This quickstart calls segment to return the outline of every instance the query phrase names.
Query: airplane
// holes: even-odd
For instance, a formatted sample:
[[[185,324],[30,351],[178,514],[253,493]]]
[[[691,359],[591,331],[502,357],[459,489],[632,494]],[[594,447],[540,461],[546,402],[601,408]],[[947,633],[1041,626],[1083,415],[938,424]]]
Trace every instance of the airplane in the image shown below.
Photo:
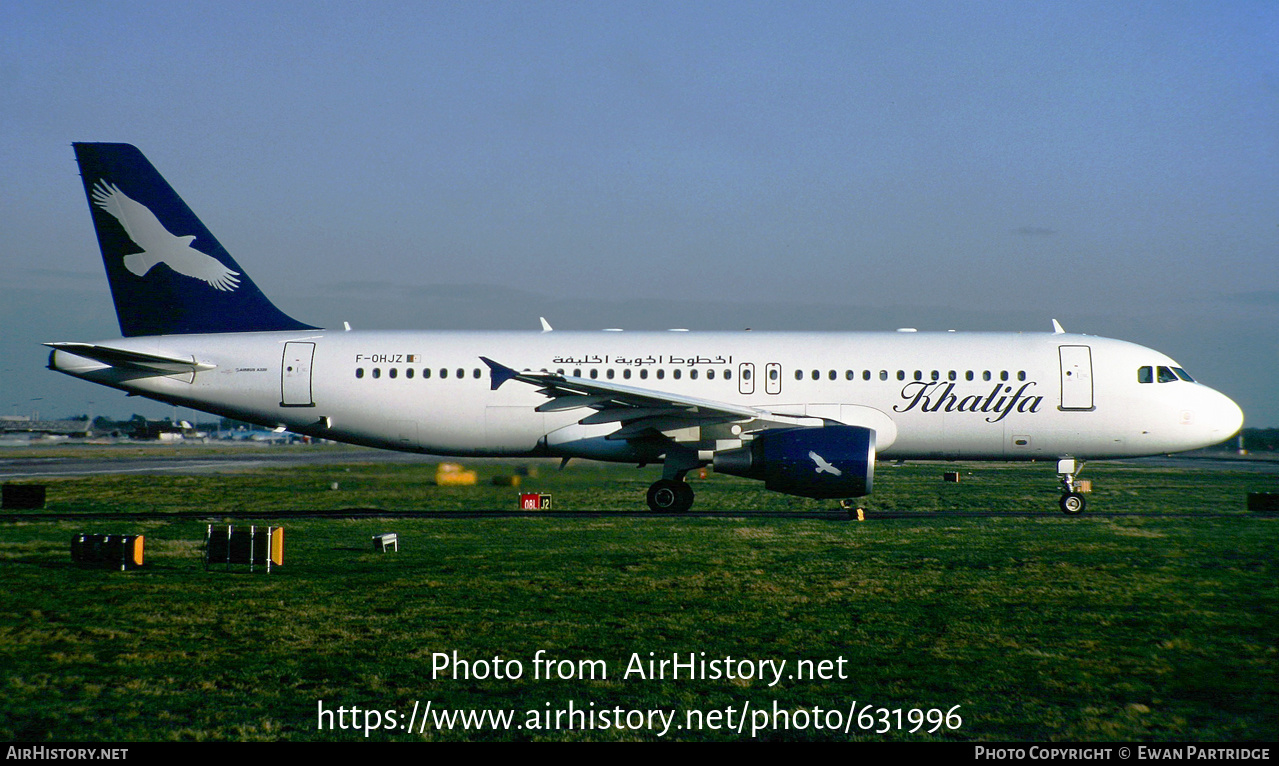
[[[1230,398],[1196,381],[1169,356],[1130,342],[1066,332],[1054,318],[1052,332],[689,332],[556,331],[542,318],[540,331],[362,331],[321,329],[296,320],[274,306],[138,149],[126,143],[73,143],[123,337],[97,342],[50,342],[49,369],[130,393],[276,429],[370,447],[446,456],[583,459],[662,465],[662,476],[648,488],[646,502],[654,512],[686,512],[695,498],[684,476],[699,468],[763,481],[766,489],[795,496],[848,501],[871,493],[876,460],[1054,461],[1061,487],[1060,510],[1073,516],[1086,508],[1074,481],[1086,460],[1157,455],[1206,447],[1226,440],[1241,429],[1244,414]]]

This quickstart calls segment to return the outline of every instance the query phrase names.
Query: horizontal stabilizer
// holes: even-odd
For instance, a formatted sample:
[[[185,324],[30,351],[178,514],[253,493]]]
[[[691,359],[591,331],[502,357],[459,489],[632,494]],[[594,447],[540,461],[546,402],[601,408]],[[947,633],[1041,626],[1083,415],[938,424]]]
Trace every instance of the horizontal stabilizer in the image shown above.
[[[188,373],[205,370],[214,369],[216,365],[198,362],[192,357],[179,357],[150,354],[92,344],[68,342],[56,342],[43,344],[51,348],[98,361],[113,367],[123,367],[165,374]]]

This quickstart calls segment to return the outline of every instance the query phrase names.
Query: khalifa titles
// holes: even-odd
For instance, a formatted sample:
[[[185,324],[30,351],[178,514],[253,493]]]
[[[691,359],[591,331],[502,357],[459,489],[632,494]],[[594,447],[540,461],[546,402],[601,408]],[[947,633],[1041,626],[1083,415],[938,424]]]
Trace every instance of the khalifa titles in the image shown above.
[[[1015,392],[1011,385],[997,383],[988,395],[968,395],[961,398],[954,392],[955,382],[931,381],[917,381],[906,384],[901,391],[901,396],[908,404],[894,406],[894,412],[905,413],[917,408],[921,412],[955,412],[988,413],[986,421],[992,423],[1001,422],[1011,411],[1037,413],[1042,405],[1043,396],[1028,395],[1026,391],[1037,384],[1033,381],[1024,382]]]

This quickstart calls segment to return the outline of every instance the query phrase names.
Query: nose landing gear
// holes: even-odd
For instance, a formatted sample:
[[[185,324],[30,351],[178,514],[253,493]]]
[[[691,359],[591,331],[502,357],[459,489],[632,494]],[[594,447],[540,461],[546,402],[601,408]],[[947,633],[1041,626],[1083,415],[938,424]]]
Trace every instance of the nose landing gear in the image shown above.
[[[1066,492],[1061,497],[1059,503],[1061,510],[1068,515],[1074,515],[1082,513],[1086,507],[1086,501],[1082,494],[1071,492]]]
[[[1059,503],[1062,512],[1068,515],[1076,515],[1082,513],[1086,507],[1086,501],[1083,495],[1075,491],[1074,483],[1077,475],[1082,470],[1083,462],[1072,458],[1058,460],[1057,471],[1063,490]]]

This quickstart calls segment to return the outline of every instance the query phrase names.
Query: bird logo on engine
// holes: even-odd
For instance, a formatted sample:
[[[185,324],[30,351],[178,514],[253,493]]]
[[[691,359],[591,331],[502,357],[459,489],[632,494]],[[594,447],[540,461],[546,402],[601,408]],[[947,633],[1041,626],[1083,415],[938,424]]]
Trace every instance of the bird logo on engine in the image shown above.
[[[808,455],[816,464],[815,473],[829,473],[837,477],[842,475],[842,472],[814,451],[810,451]]]

